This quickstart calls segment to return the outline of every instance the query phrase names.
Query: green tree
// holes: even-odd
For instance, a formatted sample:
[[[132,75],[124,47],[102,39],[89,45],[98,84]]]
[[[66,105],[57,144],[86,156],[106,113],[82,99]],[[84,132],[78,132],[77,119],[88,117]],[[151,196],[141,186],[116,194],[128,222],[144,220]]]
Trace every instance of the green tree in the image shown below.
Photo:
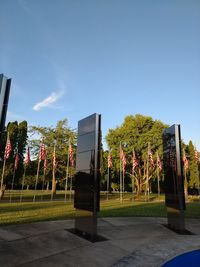
[[[119,183],[120,157],[120,142],[126,155],[127,167],[126,165],[125,184],[127,190],[131,184],[131,179],[135,178],[134,179],[137,192],[139,195],[143,189],[144,191],[147,180],[147,172],[146,172],[148,153],[148,144],[150,144],[150,148],[153,153],[154,163],[156,160],[156,151],[158,151],[159,155],[162,156],[162,136],[163,130],[168,126],[158,120],[154,120],[149,116],[145,116],[138,114],[134,115],[136,116],[130,115],[125,117],[124,121],[121,126],[116,127],[116,129],[109,129],[108,135],[106,136],[106,140],[110,149],[112,149],[113,166],[112,169],[112,183]],[[139,164],[135,171],[135,176],[130,175],[132,167],[131,161],[133,149],[139,162]],[[156,178],[155,168],[149,168],[149,173],[148,178],[150,182]]]
[[[42,127],[32,126],[30,132],[34,134],[34,133],[39,134],[40,138],[31,141],[33,152],[37,161],[38,159],[39,146],[40,140],[42,137],[46,146],[47,156],[47,165],[46,178],[48,182],[52,181],[52,186],[53,194],[57,193],[56,192],[56,186],[64,186],[65,182],[68,155],[69,139],[72,145],[75,158],[76,133],[69,127],[67,119],[65,119],[57,122],[56,128],[50,127]],[[55,176],[57,177],[53,180],[52,163],[54,144],[56,148],[56,171]],[[69,170],[69,175],[72,176],[74,175],[74,168],[70,167]],[[42,167],[41,170],[42,173]]]
[[[18,150],[19,158],[19,164],[15,174],[15,186],[19,187],[19,181],[22,176],[23,170],[23,163],[24,153],[27,141],[27,123],[28,122],[24,121],[18,124],[17,120],[14,122],[9,122],[6,128],[6,132],[3,133],[2,146],[1,157],[2,160],[0,165],[1,173],[2,174],[3,161],[6,142],[7,137],[7,133],[9,133],[9,135],[12,147],[12,151],[11,151],[9,159],[7,159],[6,164],[6,166],[4,176],[4,184],[8,187],[10,188],[12,183],[14,167],[15,155]]]

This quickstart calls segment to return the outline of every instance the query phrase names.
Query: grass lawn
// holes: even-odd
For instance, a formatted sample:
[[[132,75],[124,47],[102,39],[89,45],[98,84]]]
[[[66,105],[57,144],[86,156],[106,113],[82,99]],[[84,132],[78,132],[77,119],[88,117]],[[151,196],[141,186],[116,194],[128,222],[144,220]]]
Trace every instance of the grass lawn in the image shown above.
[[[13,224],[34,222],[38,221],[57,220],[64,219],[73,218],[75,214],[75,211],[73,207],[73,202],[64,203],[64,199],[63,201],[51,201],[25,202],[19,203],[0,202],[0,225]],[[101,210],[98,217],[129,217],[133,216],[142,217],[166,217],[166,210],[165,205],[163,199],[159,202],[153,201],[155,202],[133,201],[129,198],[127,198],[120,204],[118,197],[114,196],[108,200],[105,199],[105,196],[102,196],[101,205]],[[196,218],[200,219],[200,201],[187,203],[186,218]]]

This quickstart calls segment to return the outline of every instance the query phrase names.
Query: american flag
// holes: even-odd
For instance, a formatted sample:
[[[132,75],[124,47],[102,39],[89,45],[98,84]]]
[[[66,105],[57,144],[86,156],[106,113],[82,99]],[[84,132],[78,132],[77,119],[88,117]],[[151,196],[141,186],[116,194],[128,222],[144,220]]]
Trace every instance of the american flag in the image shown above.
[[[132,171],[134,172],[135,169],[138,165],[138,161],[135,154],[135,152],[133,149],[132,163]]]
[[[184,151],[183,159],[183,163],[185,170],[187,170],[189,165],[188,160],[185,154],[185,153]]]
[[[19,158],[18,151],[15,155],[14,169],[17,170],[19,161]]]
[[[26,156],[24,162],[25,165],[28,166],[30,162],[30,149],[28,146]]]
[[[112,166],[112,159],[111,152],[109,150],[108,157],[108,168],[111,168]]]
[[[39,157],[39,161],[46,159],[45,158],[46,154],[45,143],[44,145],[43,140],[41,144],[40,143]]]
[[[195,146],[194,155],[196,163],[197,165],[199,161],[199,155],[197,150]]]
[[[55,147],[54,145],[53,158],[53,168],[57,167],[56,166],[56,154]]]
[[[162,171],[162,163],[160,159],[158,152],[157,155],[157,165],[159,170]]]
[[[44,163],[44,173],[46,173],[47,165],[47,158],[45,156]]]
[[[72,166],[73,168],[74,165],[73,152],[72,146],[70,142],[69,147],[69,156],[70,166]]]
[[[7,138],[6,145],[4,153],[4,159],[8,159],[12,150],[12,146],[10,141],[9,134],[8,134]]]
[[[124,172],[125,172],[126,163],[126,159],[123,149],[121,149],[120,152],[120,159],[122,162],[123,173]]]
[[[150,159],[150,163],[153,168],[154,166],[154,162],[152,152],[149,148],[148,153],[148,155]]]

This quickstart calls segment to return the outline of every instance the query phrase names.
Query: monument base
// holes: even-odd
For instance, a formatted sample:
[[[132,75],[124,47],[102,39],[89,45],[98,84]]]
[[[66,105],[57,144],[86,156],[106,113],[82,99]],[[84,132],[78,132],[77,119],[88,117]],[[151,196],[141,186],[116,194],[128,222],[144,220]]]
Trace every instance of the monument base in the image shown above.
[[[176,233],[183,234],[188,234],[189,232],[189,231],[185,229],[185,223],[184,210],[179,210],[171,207],[167,207],[167,211],[168,223],[167,227],[172,230],[176,232]]]
[[[79,229],[71,228],[73,229],[68,229],[67,231],[76,235],[89,241],[93,243],[98,242],[106,241],[109,240],[104,237],[99,235],[92,235],[88,233],[80,231]]]
[[[80,232],[85,233],[86,233],[92,237],[93,236],[97,235],[97,212],[87,211],[89,210],[76,209],[75,216],[75,229],[79,229]]]

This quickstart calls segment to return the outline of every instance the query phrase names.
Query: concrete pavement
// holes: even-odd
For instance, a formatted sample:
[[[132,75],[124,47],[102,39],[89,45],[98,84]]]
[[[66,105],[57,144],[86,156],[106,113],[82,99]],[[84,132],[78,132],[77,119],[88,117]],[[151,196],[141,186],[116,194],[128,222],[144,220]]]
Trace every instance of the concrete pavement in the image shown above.
[[[186,221],[186,229],[194,233],[194,235],[179,235],[171,231],[162,225],[167,223],[165,218],[146,218],[128,217],[126,218],[102,218],[98,220],[98,234],[107,238],[107,241],[92,243],[68,232],[66,229],[73,228],[74,224],[73,220],[43,222],[20,225],[4,226],[0,227],[0,267],[7,267],[15,266],[26,267],[41,267],[45,266],[52,267],[72,266],[77,267],[97,267],[95,266],[104,267],[110,266],[117,267],[128,266],[143,267],[154,266],[152,267],[161,266],[165,262],[175,256],[188,251],[200,248],[200,220],[192,220]]]

